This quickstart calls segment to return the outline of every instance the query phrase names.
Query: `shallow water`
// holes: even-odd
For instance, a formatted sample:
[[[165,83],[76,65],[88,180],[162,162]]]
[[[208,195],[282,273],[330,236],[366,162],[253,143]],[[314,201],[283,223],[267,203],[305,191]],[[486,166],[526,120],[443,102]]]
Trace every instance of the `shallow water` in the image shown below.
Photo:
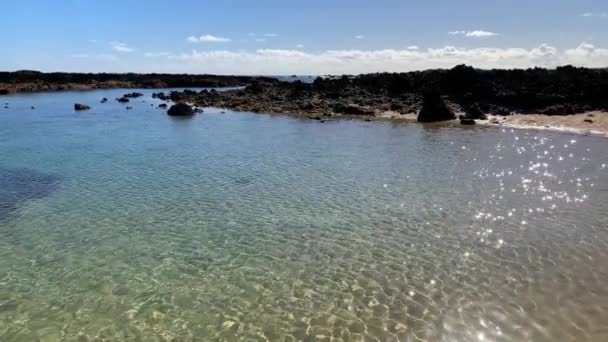
[[[129,104],[133,111],[112,100],[99,105],[101,97],[114,98],[126,90],[29,94],[0,97],[0,104],[9,103],[9,109],[0,108],[0,290],[0,341],[277,341],[423,341],[608,341],[608,144],[604,138],[488,127],[464,128],[349,121],[327,122],[210,110],[190,120],[174,120],[155,107],[150,94]],[[74,101],[92,105],[89,111],[73,112]]]

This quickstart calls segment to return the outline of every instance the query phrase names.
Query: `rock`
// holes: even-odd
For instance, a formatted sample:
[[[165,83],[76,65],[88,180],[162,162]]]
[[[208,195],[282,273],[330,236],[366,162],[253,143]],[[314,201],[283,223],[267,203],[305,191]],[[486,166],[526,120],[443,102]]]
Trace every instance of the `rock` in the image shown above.
[[[544,109],[539,111],[540,114],[549,115],[551,116],[556,115],[570,115],[575,114],[575,110],[572,105],[567,104],[563,104],[565,105],[555,105],[547,107]]]
[[[417,119],[418,122],[433,122],[451,120],[456,119],[456,116],[453,111],[448,108],[443,100],[438,93],[426,93],[424,96],[422,108],[419,113]]]
[[[126,103],[130,101],[129,98],[123,97],[118,99],[117,100],[117,101],[122,103]]]
[[[90,106],[78,103],[75,103],[74,105],[74,109],[78,111],[83,110],[87,110],[91,108]]]
[[[0,95],[6,95],[10,93],[8,89],[0,89]]]
[[[319,116],[310,116],[307,118],[314,120],[321,120],[321,117]]]
[[[587,117],[594,117],[594,114],[587,114]]]
[[[194,113],[192,107],[187,104],[183,103],[178,103],[176,104],[171,106],[167,112],[168,115],[173,116],[192,116]]]
[[[31,109],[34,110],[36,108],[33,106],[31,106]]]
[[[396,103],[391,103],[389,107],[389,110],[394,111],[401,111],[403,109],[403,105]]]
[[[128,93],[123,95],[124,98],[135,98],[143,96],[144,94],[136,92],[131,92],[133,93]]]
[[[153,93],[152,96],[153,98],[157,98],[165,101],[169,99],[169,97],[165,94],[162,92],[158,92],[160,93]]]
[[[465,110],[466,115],[465,116],[466,118],[471,119],[487,120],[487,115],[482,112],[478,104],[476,103],[475,103]]]
[[[167,108],[167,104],[163,103],[161,104],[160,105],[159,103],[158,108]]]
[[[511,115],[511,111],[506,108],[499,106],[490,106],[490,110],[489,112],[495,115],[504,116],[506,116]]]
[[[495,119],[493,119],[489,121],[491,122],[489,123],[494,124],[500,124],[499,120]]]
[[[474,119],[466,118],[463,118],[459,120],[462,125],[475,125],[476,123]]]
[[[108,99],[104,97],[105,98],[101,98],[103,99],[99,102],[101,103],[105,103],[109,100]]]
[[[354,104],[348,104],[346,105],[342,104],[338,104],[333,108],[334,112],[342,114],[353,115],[373,115],[374,111],[364,107]]]
[[[301,110],[308,111],[314,110],[316,108],[314,104],[310,102],[305,102],[307,103],[300,104],[299,107]]]
[[[130,110],[134,107],[129,106],[126,107],[127,110]]]
[[[591,119],[584,119],[583,121],[587,123],[593,123],[593,120]]]

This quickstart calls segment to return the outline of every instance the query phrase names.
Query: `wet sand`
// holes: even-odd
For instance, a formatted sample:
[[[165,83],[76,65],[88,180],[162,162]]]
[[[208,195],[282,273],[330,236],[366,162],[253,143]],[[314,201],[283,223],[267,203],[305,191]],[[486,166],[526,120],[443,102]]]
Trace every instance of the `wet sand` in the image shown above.
[[[490,124],[497,121],[502,125],[507,126],[521,128],[544,129],[556,130],[574,133],[585,134],[594,134],[608,137],[608,113],[604,112],[595,111],[581,114],[558,116],[551,116],[539,114],[527,114],[523,115],[519,114],[502,117],[490,116],[488,121],[476,121],[481,124]]]

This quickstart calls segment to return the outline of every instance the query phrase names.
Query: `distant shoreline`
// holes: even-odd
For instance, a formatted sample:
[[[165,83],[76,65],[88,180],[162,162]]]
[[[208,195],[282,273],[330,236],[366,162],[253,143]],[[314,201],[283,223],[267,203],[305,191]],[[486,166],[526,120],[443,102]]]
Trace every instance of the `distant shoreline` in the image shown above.
[[[123,74],[113,73],[45,73],[28,70],[12,72],[0,72],[0,96],[13,93],[51,91],[74,90],[112,89],[121,88],[129,89],[138,88],[148,88],[207,87],[211,88],[244,86],[256,81],[270,81],[275,80],[267,77],[249,76],[196,75],[186,74],[141,74],[127,73]]]
[[[160,99],[189,103],[195,106],[224,108],[236,111],[273,114],[285,114],[324,122],[333,119],[345,119],[416,121],[422,111],[445,112],[445,117],[431,117],[431,121],[445,121],[458,124],[457,118],[469,124],[496,124],[512,127],[551,129],[580,133],[608,135],[608,69],[591,69],[568,66],[555,69],[497,70],[480,70],[465,66],[458,66],[449,70],[432,70],[404,73],[384,73],[318,78],[312,83],[301,82],[294,76],[285,78],[294,81],[281,81],[273,77],[170,74],[131,74],[42,73],[35,71],[0,72],[0,95],[18,92],[29,92],[126,88],[210,88],[245,87],[237,90],[223,91],[172,91],[166,94],[160,93]],[[431,101],[427,97],[428,92],[437,94]]]

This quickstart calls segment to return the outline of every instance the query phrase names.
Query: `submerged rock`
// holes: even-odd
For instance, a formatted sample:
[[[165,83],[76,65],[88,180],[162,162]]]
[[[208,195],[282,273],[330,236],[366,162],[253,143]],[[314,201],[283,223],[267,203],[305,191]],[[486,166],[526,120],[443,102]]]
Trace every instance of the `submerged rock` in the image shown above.
[[[453,111],[449,109],[441,97],[438,93],[426,93],[424,96],[422,108],[419,113],[417,119],[418,122],[435,122],[440,121],[453,120],[457,118]]]
[[[75,103],[74,105],[74,109],[78,111],[83,110],[87,110],[91,108],[90,106],[78,103]]]
[[[189,105],[184,103],[178,103],[176,104],[171,106],[167,112],[168,115],[173,116],[191,116],[195,113],[194,112],[193,108]]]
[[[103,99],[99,102],[101,103],[105,103],[109,100],[108,99],[104,97],[105,98],[101,98]]]
[[[122,103],[126,103],[130,101],[129,98],[123,97],[118,99],[117,100],[117,101]]]
[[[159,103],[158,108],[167,108],[167,104],[163,103],[161,104],[160,105]]]

